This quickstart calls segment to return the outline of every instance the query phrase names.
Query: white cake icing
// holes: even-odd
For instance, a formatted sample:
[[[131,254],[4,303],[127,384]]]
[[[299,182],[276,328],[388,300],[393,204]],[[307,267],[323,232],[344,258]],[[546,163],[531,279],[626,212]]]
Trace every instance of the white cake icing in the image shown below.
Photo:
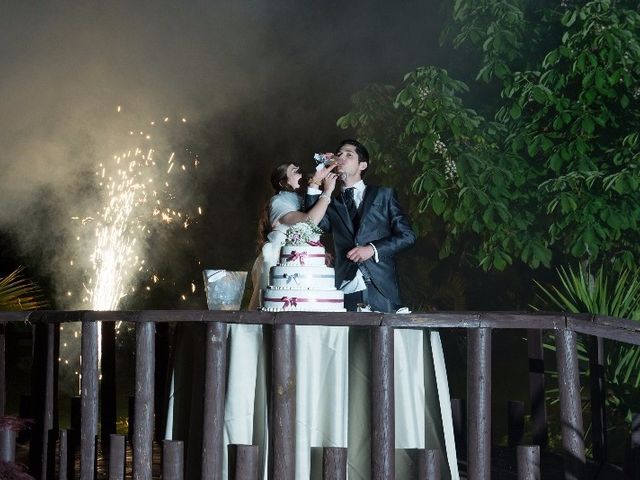
[[[325,262],[326,252],[324,246],[296,245],[286,245],[282,247],[280,254],[279,265],[287,266],[291,265],[308,266],[325,266]]]
[[[263,303],[263,310],[268,311],[312,311],[335,312],[344,312],[344,297],[343,292],[334,288],[333,290],[320,290],[276,289],[268,288],[264,290]]]
[[[269,311],[307,311],[344,312],[344,296],[343,292],[335,288],[335,272],[333,268],[325,266],[326,251],[324,247],[314,240],[313,245],[286,245],[281,248],[279,264],[270,268],[269,285],[262,293],[262,310]]]
[[[333,268],[322,266],[299,266],[279,265],[271,268],[269,280],[269,287],[273,289],[298,289],[305,290],[309,289],[322,290],[333,290],[335,286],[335,273]]]

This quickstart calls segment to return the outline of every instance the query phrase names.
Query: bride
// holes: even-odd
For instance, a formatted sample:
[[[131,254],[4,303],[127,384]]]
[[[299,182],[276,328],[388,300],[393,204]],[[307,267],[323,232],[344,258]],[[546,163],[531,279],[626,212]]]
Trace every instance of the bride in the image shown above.
[[[307,213],[302,212],[302,196],[297,193],[301,186],[300,182],[302,177],[299,167],[291,163],[284,163],[275,168],[271,175],[271,184],[275,193],[266,206],[260,225],[260,232],[262,243],[261,252],[253,266],[252,277],[254,289],[248,309],[253,311],[260,306],[260,290],[267,287],[270,267],[277,263],[281,245],[287,228],[291,225],[309,220],[316,224],[322,219],[331,200],[331,195],[336,185],[337,175],[332,172],[336,164],[326,167],[324,172],[317,175],[324,177],[322,181],[323,193],[320,197],[320,201]]]
[[[296,348],[300,355],[296,355],[296,368],[299,373],[297,380],[296,478],[310,478],[311,447],[328,446],[346,446],[346,419],[337,415],[330,421],[323,405],[333,408],[336,402],[341,402],[346,416],[346,364],[347,341],[346,328],[330,329],[309,326],[296,328]],[[266,383],[268,361],[262,326],[237,324],[229,326],[228,380],[225,407],[225,444],[251,444],[259,446],[262,476],[267,479],[268,425],[267,405],[269,400]],[[298,166],[292,163],[284,163],[273,169],[270,180],[275,193],[265,207],[260,226],[261,248],[252,270],[253,292],[248,309],[253,311],[261,305],[261,289],[268,287],[270,267],[277,264],[282,244],[288,227],[300,222],[310,221],[317,224],[325,214],[336,185],[337,176],[333,171],[335,164],[316,173],[314,181],[322,175],[323,192],[319,201],[306,213],[302,211],[302,196],[298,194],[303,176]],[[316,380],[327,372],[333,372],[332,378],[341,381],[322,383]],[[226,460],[223,469],[227,472]]]

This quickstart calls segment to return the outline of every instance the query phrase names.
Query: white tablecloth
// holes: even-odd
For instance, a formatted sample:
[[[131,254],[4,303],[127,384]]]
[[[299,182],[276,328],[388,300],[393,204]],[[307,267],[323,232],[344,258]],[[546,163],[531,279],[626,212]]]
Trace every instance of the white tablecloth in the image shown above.
[[[320,451],[314,447],[348,447],[349,476],[351,480],[369,478],[370,464],[370,338],[368,328],[297,326],[296,331],[296,479],[321,478]],[[438,332],[397,329],[394,338],[396,449],[437,448],[444,452],[443,477],[448,463],[452,478],[458,478],[449,395],[443,352]],[[233,325],[229,327],[227,393],[225,401],[225,443],[259,445],[262,458],[262,469],[266,478],[268,439],[266,375],[267,367],[267,347],[261,326]],[[197,394],[197,386],[193,384],[191,388],[174,389],[171,396],[167,427],[167,438],[201,435],[203,419],[197,420],[198,408],[191,408],[189,419],[179,418],[185,414],[173,407],[177,404],[194,405],[180,397]],[[416,477],[414,459],[408,452],[397,451],[397,478],[408,479]],[[187,452],[185,461],[193,463],[198,460],[197,452]],[[176,372],[183,370],[177,345]],[[191,374],[202,368],[186,369]],[[224,479],[227,470],[225,450]],[[186,385],[183,380],[175,385]]]

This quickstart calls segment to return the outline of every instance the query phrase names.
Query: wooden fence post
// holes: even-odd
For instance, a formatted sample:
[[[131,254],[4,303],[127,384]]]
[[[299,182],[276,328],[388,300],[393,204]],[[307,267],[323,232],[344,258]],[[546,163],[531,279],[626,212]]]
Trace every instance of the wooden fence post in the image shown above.
[[[541,480],[540,463],[540,446],[535,445],[533,446],[517,446],[517,466],[518,480]]]
[[[69,441],[68,430],[64,429],[59,431],[59,463],[58,461],[59,469],[59,480],[68,480],[69,454]]]
[[[419,450],[418,471],[418,480],[440,480],[441,476],[441,465],[442,459],[440,450],[436,449]]]
[[[183,480],[184,476],[184,445],[183,441],[171,440],[163,440],[163,454],[162,477],[163,480]],[[202,478],[210,478],[210,477],[202,475]]]
[[[274,325],[273,354],[272,421],[270,448],[271,454],[272,478],[282,480],[293,480],[295,475],[295,433],[296,411],[295,406],[296,394],[295,341],[295,326],[291,324],[278,324]]]
[[[126,437],[124,435],[112,434],[109,443],[109,480],[124,480],[125,476],[125,463],[126,459],[125,442]]]
[[[470,480],[482,480],[491,478],[491,338],[492,332],[490,328],[482,327],[471,329],[468,334],[467,388],[468,408],[467,422],[468,442],[467,454],[468,458],[468,475]]]
[[[331,447],[324,447],[323,452],[323,480],[346,480],[347,476],[347,448]]]
[[[93,480],[95,475],[94,471],[96,458],[95,443],[97,431],[98,407],[98,326],[96,321],[83,321],[82,325],[81,344],[82,363],[81,368],[81,422],[80,445],[80,480]]]
[[[0,430],[0,460],[6,462],[15,462],[16,444],[16,432],[9,427],[5,427]]]
[[[100,326],[102,333],[102,344],[101,348],[102,354],[100,369],[101,378],[100,401],[101,425],[101,438],[103,447],[106,451],[110,451],[108,447],[110,442],[111,434],[116,434],[116,340],[115,321],[101,322]]]
[[[152,450],[154,418],[154,374],[155,352],[155,326],[153,322],[146,321],[136,323],[136,356],[135,379],[135,419],[133,441],[133,480],[152,480]]]
[[[563,445],[565,465],[565,480],[572,480],[582,479],[585,465],[585,453],[583,423],[581,407],[579,369],[576,343],[577,335],[574,331],[566,329],[558,329],[556,333],[556,344],[560,401],[562,441]]]
[[[228,445],[228,480],[257,480],[260,478],[259,473],[259,450],[258,446],[252,445]]]
[[[392,480],[395,476],[395,414],[394,391],[394,328],[387,326],[372,327],[371,344],[372,355],[371,370],[372,379],[371,384],[371,447],[372,479],[377,480]]]
[[[218,322],[209,322],[207,326],[205,343],[206,353],[204,393],[204,428],[202,458],[202,478],[217,480],[222,478],[222,469],[224,450],[224,407],[226,366],[227,324]]]

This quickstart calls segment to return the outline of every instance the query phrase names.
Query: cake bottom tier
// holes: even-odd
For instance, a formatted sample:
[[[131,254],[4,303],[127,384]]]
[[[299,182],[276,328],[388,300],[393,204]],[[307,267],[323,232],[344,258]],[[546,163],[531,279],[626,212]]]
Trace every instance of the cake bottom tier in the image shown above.
[[[269,311],[309,311],[332,312],[341,312],[345,311],[344,304],[344,295],[342,291],[338,290],[314,290],[274,289],[268,288],[263,291],[262,310]]]

